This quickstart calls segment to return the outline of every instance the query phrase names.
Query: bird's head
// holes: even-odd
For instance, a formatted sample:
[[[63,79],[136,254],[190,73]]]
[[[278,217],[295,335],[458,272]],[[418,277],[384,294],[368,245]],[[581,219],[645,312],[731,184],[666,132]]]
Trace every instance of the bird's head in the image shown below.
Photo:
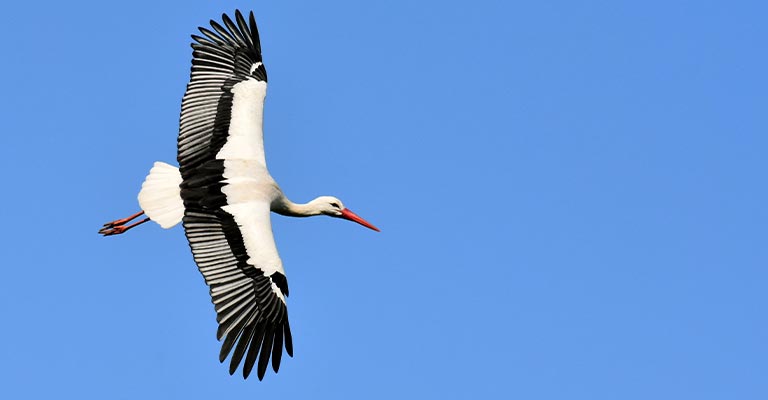
[[[346,208],[338,198],[331,196],[321,196],[309,202],[321,213],[328,216],[346,219],[355,222],[378,232],[381,231],[373,225]]]

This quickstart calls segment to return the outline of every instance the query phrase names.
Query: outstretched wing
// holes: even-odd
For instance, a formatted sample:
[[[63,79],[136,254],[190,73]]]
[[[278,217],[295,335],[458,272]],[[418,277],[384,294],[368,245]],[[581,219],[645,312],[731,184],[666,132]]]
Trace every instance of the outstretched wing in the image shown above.
[[[178,142],[178,160],[182,177],[181,194],[185,209],[183,224],[195,260],[209,287],[219,323],[217,338],[224,339],[220,355],[222,363],[231,352],[230,374],[234,373],[244,357],[243,376],[247,378],[258,359],[258,377],[262,380],[271,357],[273,370],[278,372],[283,346],[292,357],[292,342],[285,299],[288,294],[287,280],[272,237],[268,194],[259,191],[268,189],[269,178],[264,161],[262,131],[262,112],[266,86],[266,72],[262,63],[258,32],[253,14],[247,23],[238,10],[233,21],[226,15],[222,16],[223,26],[211,20],[211,29],[199,28],[204,36],[194,36],[191,80],[183,99]]]
[[[240,13],[236,11],[236,24],[225,13],[222,17],[225,27],[213,20],[209,21],[213,30],[202,27],[198,28],[203,36],[193,35],[193,56],[190,81],[182,101],[177,157],[182,175],[189,171],[214,158],[225,145],[234,132],[230,132],[230,124],[238,128],[244,123],[258,123],[258,130],[248,131],[245,145],[251,153],[247,156],[264,164],[263,143],[261,121],[267,76],[262,60],[259,36],[254,16],[251,11],[248,24]],[[235,85],[246,86],[251,90],[241,90],[242,97],[252,101],[243,116],[233,112]]]
[[[225,338],[220,353],[220,361],[223,362],[233,349],[229,372],[233,374],[244,357],[243,376],[247,379],[258,357],[258,376],[261,381],[265,373],[271,356],[273,371],[278,372],[284,345],[289,357],[293,353],[292,340],[285,301],[288,291],[287,283],[278,259],[276,265],[264,264],[258,259],[270,259],[268,255],[258,253],[276,253],[269,223],[269,203],[243,203],[233,207],[225,206],[219,209],[188,208],[183,219],[185,231],[196,262],[207,284],[217,313],[218,328],[217,339]]]

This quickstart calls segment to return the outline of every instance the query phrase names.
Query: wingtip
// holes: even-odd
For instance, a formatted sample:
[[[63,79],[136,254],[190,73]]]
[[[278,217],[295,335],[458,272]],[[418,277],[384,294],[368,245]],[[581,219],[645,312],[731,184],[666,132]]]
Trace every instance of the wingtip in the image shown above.
[[[252,30],[256,29],[257,30],[256,20],[255,19],[255,15],[253,11],[251,10],[249,14],[249,21]]]
[[[223,22],[231,24],[232,22],[232,21],[228,14],[224,13],[222,15],[222,20]]]

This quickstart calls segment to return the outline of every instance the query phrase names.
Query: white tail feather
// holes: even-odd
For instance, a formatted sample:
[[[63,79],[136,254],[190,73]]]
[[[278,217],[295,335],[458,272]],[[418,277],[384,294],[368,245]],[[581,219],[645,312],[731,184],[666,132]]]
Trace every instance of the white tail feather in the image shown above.
[[[138,196],[138,200],[142,209],[150,219],[166,229],[170,228],[181,222],[184,212],[183,202],[180,195],[180,186],[182,179],[178,168],[162,162],[155,162],[153,167],[143,183],[142,188]]]

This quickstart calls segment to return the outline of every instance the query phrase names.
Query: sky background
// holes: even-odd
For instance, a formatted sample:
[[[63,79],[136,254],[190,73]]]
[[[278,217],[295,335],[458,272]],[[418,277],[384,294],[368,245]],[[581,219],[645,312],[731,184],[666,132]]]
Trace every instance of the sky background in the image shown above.
[[[354,399],[432,398],[581,399],[768,399],[768,185],[768,65],[765,1],[394,1],[133,2],[5,2],[0,6],[3,61],[0,65],[3,169],[0,316],[0,384],[5,398]],[[181,226],[166,231],[151,223],[120,237],[104,238],[96,234],[102,223],[136,212],[139,186],[155,159],[174,163],[180,101],[189,77],[190,33],[236,8],[256,11],[270,83],[265,120],[267,158],[273,175],[291,199],[302,202],[330,194],[382,229],[381,234],[333,218],[273,218],[276,240],[288,274],[295,358],[284,358],[279,374],[245,381],[219,364],[215,317],[208,290],[194,264]]]

